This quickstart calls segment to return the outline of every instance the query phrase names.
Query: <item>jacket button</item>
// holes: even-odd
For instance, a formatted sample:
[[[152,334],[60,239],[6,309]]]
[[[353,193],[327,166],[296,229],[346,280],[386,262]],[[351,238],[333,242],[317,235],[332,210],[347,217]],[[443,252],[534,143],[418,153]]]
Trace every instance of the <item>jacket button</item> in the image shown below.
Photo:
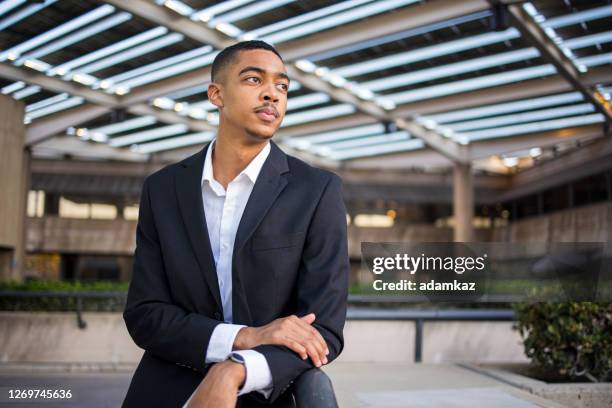
[[[221,318],[221,313],[217,312],[215,312],[214,315],[215,319],[220,320]]]

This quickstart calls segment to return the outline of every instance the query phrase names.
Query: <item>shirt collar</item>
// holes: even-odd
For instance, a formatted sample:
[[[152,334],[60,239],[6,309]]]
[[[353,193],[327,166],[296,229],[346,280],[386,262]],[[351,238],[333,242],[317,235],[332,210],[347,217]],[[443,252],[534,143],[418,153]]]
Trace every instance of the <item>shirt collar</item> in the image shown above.
[[[268,156],[271,149],[269,140],[266,145],[236,177],[237,178],[244,174],[250,179],[252,183],[255,183],[264,163]],[[212,152],[216,139],[216,138],[211,141],[211,142],[207,150],[204,165],[201,184],[207,181],[211,183],[213,179]]]

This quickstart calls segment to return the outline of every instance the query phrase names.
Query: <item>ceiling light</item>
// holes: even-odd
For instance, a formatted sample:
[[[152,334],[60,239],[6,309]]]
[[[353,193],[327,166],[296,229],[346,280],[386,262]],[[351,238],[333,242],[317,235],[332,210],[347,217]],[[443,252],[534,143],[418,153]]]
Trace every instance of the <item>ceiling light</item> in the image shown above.
[[[114,147],[124,147],[136,143],[140,143],[148,141],[181,134],[186,132],[189,127],[185,124],[174,124],[172,125],[164,126],[135,133],[122,136],[118,136],[110,140],[110,145]]]
[[[125,132],[131,130],[148,126],[152,125],[157,123],[156,118],[150,115],[146,115],[148,116],[143,116],[104,126],[92,129],[92,132],[103,133],[109,135]]]
[[[1,31],[22,20],[42,9],[56,2],[58,0],[42,0],[42,2],[34,4],[30,4],[19,10],[13,13],[0,21],[0,31]]]
[[[31,119],[35,119],[41,117],[57,112],[61,111],[83,104],[84,100],[82,97],[72,97],[45,107],[36,110],[29,113],[28,115]]]
[[[3,94],[10,94],[23,88],[27,85],[22,81],[18,81],[13,83],[2,88],[1,88],[0,92]]]
[[[542,154],[542,149],[538,147],[534,147],[536,148],[531,148],[529,151],[530,156],[535,158],[536,157]]]
[[[120,86],[115,89],[115,93],[120,96],[129,93],[129,88],[124,87]]]
[[[304,59],[300,59],[295,62],[295,66],[299,69],[303,71],[303,72],[310,73],[314,72],[317,68],[317,66],[308,60]]]
[[[237,37],[243,32],[235,26],[231,24],[222,22],[220,22],[215,25],[215,29],[231,37]]]
[[[310,22],[292,27],[264,37],[261,40],[274,44],[281,43],[296,38],[322,31],[329,28],[339,26],[343,24],[375,15],[416,2],[418,0],[384,0],[351,9],[347,11],[322,18],[316,19]]]
[[[193,9],[184,3],[181,2],[176,0],[166,0],[163,4],[165,5],[164,6],[178,13],[179,14],[186,16],[191,15],[194,11]]]
[[[1,53],[0,54],[0,61],[6,60],[8,53],[21,54],[37,47],[54,39],[77,29],[88,24],[113,12],[116,9],[110,5],[106,4],[97,8],[67,22],[41,34],[36,36]]]
[[[49,69],[50,65],[42,61],[38,60],[29,60],[29,59],[24,61],[24,65],[30,68],[40,72],[43,72]]]
[[[167,110],[172,109],[174,105],[174,101],[172,99],[164,97],[159,97],[154,99],[153,104],[154,106],[158,108]]]
[[[141,153],[152,153],[184,147],[209,142],[214,137],[215,133],[211,131],[205,131],[171,138],[155,142],[137,145],[135,146],[135,150]]]
[[[518,159],[517,157],[504,157],[502,160],[503,164],[507,167],[513,167],[517,165],[519,160]]]
[[[69,61],[51,69],[48,73],[50,75],[58,75],[63,76],[69,71],[75,68],[89,63],[107,56],[137,45],[167,33],[168,29],[162,26],[160,26],[139,34],[84,55],[75,59]]]

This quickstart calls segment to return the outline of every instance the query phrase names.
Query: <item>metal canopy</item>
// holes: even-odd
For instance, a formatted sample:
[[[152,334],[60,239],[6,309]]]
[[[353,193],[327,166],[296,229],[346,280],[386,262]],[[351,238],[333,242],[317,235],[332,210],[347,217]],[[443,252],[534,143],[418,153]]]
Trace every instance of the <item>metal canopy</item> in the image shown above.
[[[412,166],[432,150],[447,159],[428,162],[444,167],[453,161],[467,163],[496,156],[510,167],[521,154],[537,160],[544,150],[563,144],[605,136],[603,124],[610,118],[610,93],[612,89],[612,4],[606,1],[552,2],[545,0],[508,5],[513,25],[498,25],[501,16],[484,0],[427,0],[268,1],[134,0],[48,0],[35,3],[16,0],[0,0],[0,91],[26,104],[27,143],[37,157],[70,156],[117,160],[145,161],[152,155],[162,157],[173,151],[187,153],[213,137],[219,119],[214,106],[205,99],[212,60],[221,48],[244,39],[261,39],[275,45],[285,60],[292,80],[287,116],[276,138],[284,148],[307,160],[332,167],[370,166],[380,169],[404,156]],[[382,155],[394,160],[374,160]]]

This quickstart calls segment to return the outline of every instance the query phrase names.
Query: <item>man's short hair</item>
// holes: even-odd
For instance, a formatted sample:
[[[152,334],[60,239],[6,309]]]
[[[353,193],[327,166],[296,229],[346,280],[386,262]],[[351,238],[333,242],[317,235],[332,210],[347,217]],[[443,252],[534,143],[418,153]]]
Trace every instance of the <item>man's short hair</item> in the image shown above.
[[[222,50],[215,58],[212,65],[211,76],[212,83],[221,76],[223,71],[234,61],[239,52],[249,50],[262,49],[270,51],[274,53],[284,62],[277,50],[269,44],[260,40],[252,40],[246,41],[239,42]]]

